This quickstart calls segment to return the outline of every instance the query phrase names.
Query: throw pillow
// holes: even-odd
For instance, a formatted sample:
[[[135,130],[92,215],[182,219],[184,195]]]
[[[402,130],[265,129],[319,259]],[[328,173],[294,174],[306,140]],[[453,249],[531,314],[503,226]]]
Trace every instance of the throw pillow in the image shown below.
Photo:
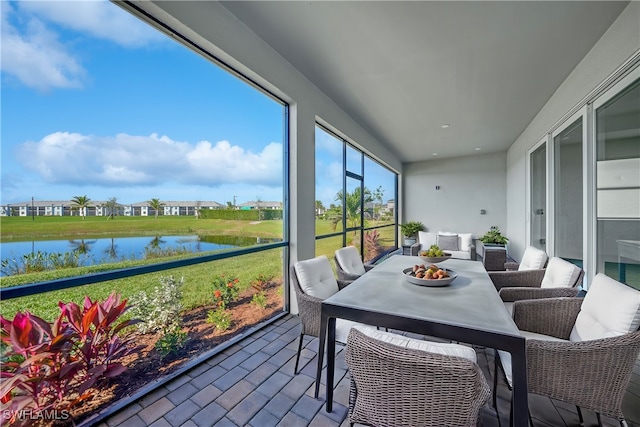
[[[437,237],[437,244],[441,250],[446,251],[446,250],[453,251],[459,251],[458,244],[458,235],[443,235],[439,234]]]

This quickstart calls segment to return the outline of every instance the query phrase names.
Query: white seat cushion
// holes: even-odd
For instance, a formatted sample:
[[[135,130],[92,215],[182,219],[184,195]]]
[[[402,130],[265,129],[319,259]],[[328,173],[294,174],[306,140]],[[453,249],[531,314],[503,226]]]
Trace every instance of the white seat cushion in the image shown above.
[[[358,327],[368,327],[366,325],[352,321],[338,318],[337,320],[336,318],[335,335],[336,341],[345,344],[347,343],[347,338],[350,331],[352,327],[360,326]]]
[[[451,254],[452,258],[459,259],[463,259],[470,260],[471,258],[471,252],[469,251],[462,251],[458,250],[460,251],[446,251],[446,252]]]
[[[462,234],[458,234],[458,241],[459,251],[468,252],[470,252],[470,248],[473,243],[472,233],[460,233]]]
[[[422,232],[422,231],[418,233],[418,240],[421,245],[421,250],[429,250],[429,248],[433,245],[437,244],[437,235],[436,233],[426,232]]]
[[[312,259],[300,261],[296,263],[294,267],[299,284],[305,294],[319,298],[323,300],[338,292],[339,288],[331,266],[327,257],[323,255]]]
[[[512,387],[512,369],[511,354],[507,352],[502,350],[498,350],[499,355],[501,364],[509,387]],[[539,334],[534,332],[524,331],[520,331],[522,335],[528,340],[533,339],[545,341],[561,341],[559,342],[567,341],[555,337]]]
[[[335,251],[335,256],[337,261],[345,272],[352,274],[358,275],[362,275],[366,272],[358,250],[355,246],[348,246],[343,248],[342,248]]]
[[[526,270],[543,269],[548,258],[546,252],[532,246],[529,246],[524,253],[518,269],[519,271]]]
[[[461,357],[469,360],[475,363],[477,360],[474,348],[452,343],[442,343],[415,339],[389,332],[378,330],[373,327],[365,325],[359,325],[354,327],[370,337],[387,343],[403,347],[444,355]]]
[[[545,271],[545,273],[541,283],[541,288],[573,287],[579,277],[581,270],[579,267],[569,262],[557,257],[553,257],[549,262]]]
[[[640,292],[617,281],[599,272],[594,278],[582,303],[581,308],[570,336],[570,341],[585,341],[617,336],[636,331],[640,324]]]

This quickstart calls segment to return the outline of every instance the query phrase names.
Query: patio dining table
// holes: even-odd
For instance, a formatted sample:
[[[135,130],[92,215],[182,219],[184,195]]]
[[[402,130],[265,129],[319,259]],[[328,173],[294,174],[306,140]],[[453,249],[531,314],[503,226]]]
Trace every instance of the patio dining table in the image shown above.
[[[507,311],[481,262],[450,259],[436,265],[455,271],[457,276],[450,285],[442,287],[427,287],[409,283],[402,271],[416,264],[426,264],[420,257],[395,255],[389,258],[322,303],[315,397],[319,394],[325,344],[327,353],[326,410],[332,412],[335,360],[335,318],[347,319],[370,325],[388,328],[508,351],[512,356],[513,390],[511,424],[517,426],[526,426],[528,422],[528,413],[525,340]]]

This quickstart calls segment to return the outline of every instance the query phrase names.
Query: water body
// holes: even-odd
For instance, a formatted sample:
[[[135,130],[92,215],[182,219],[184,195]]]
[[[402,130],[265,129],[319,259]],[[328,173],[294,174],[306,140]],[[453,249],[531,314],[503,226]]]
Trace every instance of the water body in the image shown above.
[[[0,257],[2,261],[9,259],[21,259],[24,255],[33,254],[39,252],[48,254],[57,253],[77,252],[81,254],[80,259],[82,265],[92,265],[127,260],[144,259],[148,252],[160,253],[173,250],[194,253],[216,251],[279,241],[279,239],[270,239],[251,237],[223,236],[206,236],[189,235],[185,236],[165,236],[123,237],[88,239],[81,239],[73,238],[62,240],[29,241],[0,243]]]

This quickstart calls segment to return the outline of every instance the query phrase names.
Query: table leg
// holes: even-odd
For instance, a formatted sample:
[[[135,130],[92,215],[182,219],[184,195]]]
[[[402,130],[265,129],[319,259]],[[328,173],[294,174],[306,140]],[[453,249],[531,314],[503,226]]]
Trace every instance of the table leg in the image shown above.
[[[513,383],[512,406],[512,417],[511,422],[512,426],[528,426],[528,400],[527,383],[526,360],[526,351],[525,342],[523,338],[522,344],[516,351],[512,352],[512,367]]]
[[[326,412],[332,412],[334,378],[335,362],[335,328],[336,318],[328,318],[328,325],[327,358],[326,389]]]
[[[319,393],[321,378],[323,362],[325,343],[326,338],[327,334],[328,318],[324,314],[321,314],[321,319],[319,339],[319,343],[317,355],[318,360],[317,367],[315,386],[315,391],[314,396],[317,400]]]

